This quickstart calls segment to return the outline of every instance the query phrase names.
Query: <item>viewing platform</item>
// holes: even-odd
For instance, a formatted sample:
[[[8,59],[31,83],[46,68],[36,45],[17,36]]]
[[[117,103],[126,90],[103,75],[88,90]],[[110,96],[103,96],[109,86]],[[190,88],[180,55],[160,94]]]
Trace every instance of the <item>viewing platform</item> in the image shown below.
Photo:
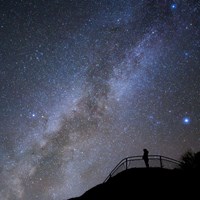
[[[144,156],[130,156],[132,157],[127,157],[121,160],[116,166],[110,173],[108,176],[104,181],[104,183],[106,182],[112,177],[125,170],[133,168],[146,168],[143,158],[142,157]],[[149,160],[149,168],[162,168],[173,169],[180,168],[181,161],[176,160],[169,157],[158,155],[150,155],[148,156]]]

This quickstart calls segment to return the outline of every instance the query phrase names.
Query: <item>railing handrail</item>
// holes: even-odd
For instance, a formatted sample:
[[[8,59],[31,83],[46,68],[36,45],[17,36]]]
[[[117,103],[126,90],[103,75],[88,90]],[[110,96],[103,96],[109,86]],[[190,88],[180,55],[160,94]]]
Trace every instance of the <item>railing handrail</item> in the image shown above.
[[[138,155],[140,156],[130,156],[122,159],[114,168],[110,173],[107,178],[106,178],[104,182],[106,182],[117,170],[120,167],[125,163],[126,165],[126,169],[124,170],[127,170],[128,166],[127,168],[128,164],[127,166],[128,163],[126,162],[131,161],[143,160],[142,155]],[[149,160],[160,160],[160,168],[163,168],[162,161],[165,161],[173,163],[180,166],[181,162],[177,160],[166,156],[158,155],[149,155]]]

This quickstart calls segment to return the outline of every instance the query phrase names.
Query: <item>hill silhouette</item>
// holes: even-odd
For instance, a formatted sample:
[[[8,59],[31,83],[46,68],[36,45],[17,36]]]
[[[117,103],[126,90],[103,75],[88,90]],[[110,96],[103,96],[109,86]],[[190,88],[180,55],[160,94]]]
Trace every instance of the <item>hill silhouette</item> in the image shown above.
[[[136,168],[128,169],[119,173],[115,176],[109,179],[105,182],[94,187],[86,192],[81,196],[76,198],[72,198],[69,200],[86,200],[119,199],[134,199],[141,198],[163,199],[184,198],[189,197],[190,199],[193,197],[198,197],[199,193],[198,189],[198,185],[200,176],[198,171],[190,170],[186,171],[179,169],[175,169],[153,168]]]

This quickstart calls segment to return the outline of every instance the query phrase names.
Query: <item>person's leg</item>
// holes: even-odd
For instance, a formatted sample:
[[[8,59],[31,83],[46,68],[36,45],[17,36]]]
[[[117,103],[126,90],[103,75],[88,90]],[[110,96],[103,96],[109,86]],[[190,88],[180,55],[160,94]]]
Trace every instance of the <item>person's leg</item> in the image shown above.
[[[148,169],[149,165],[148,160],[145,160],[145,164]]]

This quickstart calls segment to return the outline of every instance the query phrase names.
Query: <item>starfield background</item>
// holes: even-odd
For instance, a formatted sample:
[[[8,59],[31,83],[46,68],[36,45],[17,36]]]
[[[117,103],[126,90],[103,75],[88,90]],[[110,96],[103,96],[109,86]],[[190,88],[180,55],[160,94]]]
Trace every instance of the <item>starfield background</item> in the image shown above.
[[[65,199],[81,195],[90,188],[102,182],[114,167],[122,158],[132,155],[142,155],[142,148],[147,148],[150,154],[161,154],[177,159],[187,150],[199,151],[200,143],[200,67],[199,63],[200,53],[200,0],[61,0],[28,0],[0,0],[0,181],[0,200],[10,200]]]

